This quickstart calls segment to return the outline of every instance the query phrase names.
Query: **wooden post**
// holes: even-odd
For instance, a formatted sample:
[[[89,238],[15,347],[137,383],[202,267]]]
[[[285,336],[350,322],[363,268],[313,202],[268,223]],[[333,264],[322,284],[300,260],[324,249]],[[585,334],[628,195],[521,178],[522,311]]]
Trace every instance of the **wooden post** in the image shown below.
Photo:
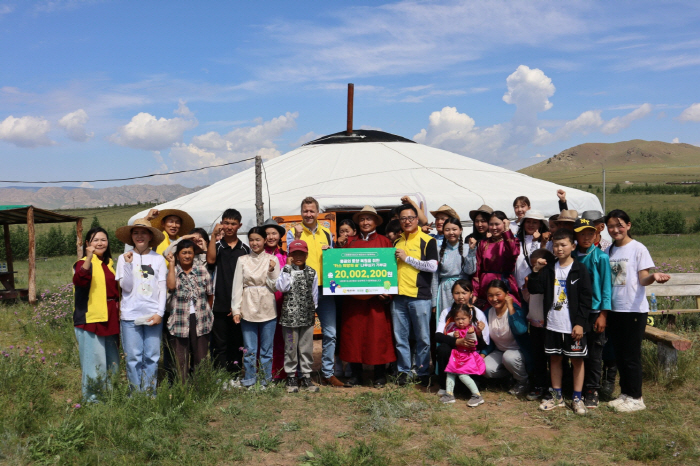
[[[256,211],[256,218],[258,226],[262,225],[264,221],[264,210],[262,198],[262,159],[260,155],[256,155],[255,160],[255,195],[256,203],[255,201]]]
[[[347,126],[346,133],[349,137],[353,132],[353,117],[354,95],[354,84],[350,83],[348,85],[348,92],[347,115]]]
[[[83,229],[82,224],[82,219],[78,219],[76,222],[77,252],[77,260],[80,260],[83,256],[83,250],[82,229]]]
[[[36,297],[36,291],[35,262],[36,258],[35,243],[34,211],[33,206],[29,206],[27,213],[27,221],[29,245],[28,262],[28,299],[30,304],[35,304],[37,300]]]
[[[10,275],[9,281],[11,290],[15,288],[15,284],[13,264],[13,259],[10,238],[10,234],[9,225],[5,224],[3,225],[4,237],[5,254],[6,258],[8,271]]]

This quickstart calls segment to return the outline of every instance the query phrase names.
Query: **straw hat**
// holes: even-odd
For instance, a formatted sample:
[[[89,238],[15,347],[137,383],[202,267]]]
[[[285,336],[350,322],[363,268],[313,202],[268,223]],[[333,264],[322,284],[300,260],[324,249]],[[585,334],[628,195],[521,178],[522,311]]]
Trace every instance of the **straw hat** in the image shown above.
[[[518,224],[522,226],[525,219],[535,219],[540,221],[545,227],[549,232],[549,222],[544,216],[541,212],[533,210],[528,210],[518,223]]]
[[[138,227],[148,229],[152,234],[152,238],[148,246],[154,249],[161,243],[162,243],[165,237],[161,231],[153,227],[150,221],[144,218],[135,220],[133,224],[121,227],[116,230],[116,237],[124,243],[134,246],[134,244],[131,233],[133,229]]]
[[[374,216],[376,221],[376,226],[383,224],[383,219],[377,213],[375,208],[371,206],[365,205],[362,210],[354,214],[352,218],[355,224],[359,225],[359,217],[362,215],[366,215],[368,214]]]
[[[165,209],[159,210],[158,214],[155,218],[151,220],[151,225],[161,231],[164,231],[163,220],[169,216],[178,216],[181,220],[181,225],[179,233],[180,237],[188,233],[195,228],[195,223],[191,216],[182,210],[176,209]]]
[[[456,218],[459,220],[461,220],[458,214],[449,206],[445,204],[445,205],[440,206],[436,211],[430,211],[430,214],[434,217],[436,217],[439,213],[445,214],[452,218]]]
[[[280,238],[284,238],[286,232],[285,228],[281,226],[272,218],[268,218],[260,227],[264,230],[266,230],[271,227],[276,229],[279,234],[280,234]]]
[[[487,205],[482,205],[477,209],[469,212],[469,216],[473,222],[478,213],[483,213],[489,216],[493,213],[493,209]]]
[[[562,210],[559,215],[557,222],[575,222],[578,217],[578,212],[575,210]]]

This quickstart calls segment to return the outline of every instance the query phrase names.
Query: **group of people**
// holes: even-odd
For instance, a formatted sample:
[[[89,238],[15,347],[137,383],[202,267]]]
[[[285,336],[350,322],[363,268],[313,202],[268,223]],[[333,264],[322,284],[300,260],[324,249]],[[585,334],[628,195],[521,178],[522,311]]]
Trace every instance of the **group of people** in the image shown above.
[[[625,212],[569,211],[564,190],[558,190],[560,213],[548,218],[531,208],[526,196],[517,197],[513,204],[516,221],[484,204],[468,213],[474,228],[465,238],[460,215],[447,204],[432,212],[434,224],[409,197],[403,197],[387,223],[370,205],[338,224],[338,236],[318,222],[319,204],[312,196],[301,200],[301,221],[288,231],[271,219],[247,232],[247,244],[240,239],[241,213],[227,208],[210,236],[183,210],[151,210],[147,217],[117,230],[117,237],[132,248],[112,262],[107,231],[98,227],[87,232],[83,257],[74,267],[75,302],[74,325],[79,346],[84,397],[92,401],[118,366],[119,334],[131,389],[155,393],[161,353],[165,372],[184,381],[210,353],[215,366],[228,371],[225,389],[263,387],[273,382],[285,382],[288,393],[319,390],[312,376],[314,324],[317,316],[323,333],[319,383],[338,388],[365,384],[363,366],[372,366],[372,385],[382,388],[393,374],[395,384],[419,383],[426,387],[438,382],[440,402],[454,404],[457,378],[469,390],[468,407],[484,404],[477,378],[513,378],[511,394],[541,401],[540,410],[563,407],[562,380],[570,374],[573,380],[572,410],[580,415],[598,406],[601,389],[611,395],[616,371],[620,376],[621,395],[609,404],[621,412],[642,410],[641,347],[648,309],[644,286],[669,281],[669,275],[650,272],[654,265],[646,248],[630,236],[631,220]],[[330,248],[395,248],[399,294],[336,297],[322,294],[323,252]],[[608,243],[600,235],[606,229],[614,242]]]

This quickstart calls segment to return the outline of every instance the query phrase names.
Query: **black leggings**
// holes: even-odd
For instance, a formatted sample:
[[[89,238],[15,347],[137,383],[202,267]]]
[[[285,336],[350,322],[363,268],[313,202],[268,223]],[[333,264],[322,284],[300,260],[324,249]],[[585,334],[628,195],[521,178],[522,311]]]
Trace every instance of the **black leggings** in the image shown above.
[[[641,347],[644,336],[648,313],[618,312],[609,312],[607,322],[607,333],[613,344],[616,357],[618,371],[620,376],[620,383],[621,393],[633,398],[637,399],[642,397],[642,374]]]

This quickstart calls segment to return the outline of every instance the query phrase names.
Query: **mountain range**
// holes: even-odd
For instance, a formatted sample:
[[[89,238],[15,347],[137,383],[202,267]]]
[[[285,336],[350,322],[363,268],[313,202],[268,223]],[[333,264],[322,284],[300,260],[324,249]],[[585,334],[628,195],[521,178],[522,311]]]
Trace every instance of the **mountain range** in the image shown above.
[[[40,208],[51,209],[67,209],[104,206],[119,204],[134,204],[154,201],[161,202],[169,201],[202,189],[202,186],[190,188],[178,184],[174,185],[155,185],[135,184],[122,186],[97,189],[93,188],[69,187],[70,188],[58,187],[29,188],[12,186],[0,188],[0,205],[25,205],[30,204]]]

